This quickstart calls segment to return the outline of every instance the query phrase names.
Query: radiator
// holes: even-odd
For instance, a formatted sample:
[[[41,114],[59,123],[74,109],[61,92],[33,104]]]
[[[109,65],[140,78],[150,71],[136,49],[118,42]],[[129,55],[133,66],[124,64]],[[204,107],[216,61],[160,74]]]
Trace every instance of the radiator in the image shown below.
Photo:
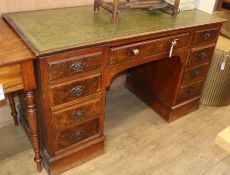
[[[213,106],[224,106],[230,104],[230,51],[225,51],[217,49],[216,49],[212,60],[208,74],[203,90],[200,102],[203,104]]]

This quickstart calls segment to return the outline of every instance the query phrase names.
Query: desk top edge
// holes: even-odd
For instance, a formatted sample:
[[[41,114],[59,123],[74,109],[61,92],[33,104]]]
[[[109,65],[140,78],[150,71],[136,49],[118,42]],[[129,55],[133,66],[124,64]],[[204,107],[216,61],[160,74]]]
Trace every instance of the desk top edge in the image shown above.
[[[21,12],[13,13],[3,14],[4,19],[7,21],[16,32],[24,41],[30,48],[35,54],[35,55],[40,57],[52,54],[75,49],[94,46],[99,45],[107,45],[112,42],[121,40],[134,37],[148,35],[171,31],[176,30],[180,30],[184,28],[191,28],[195,27],[208,25],[222,23],[226,21],[227,20],[217,17],[215,17],[211,15],[201,11],[195,9],[191,11],[190,12],[190,13],[198,13],[207,17],[211,19],[208,21],[204,21],[196,23],[191,23],[191,25],[184,25],[170,28],[154,30],[150,31],[146,31],[134,34],[120,36],[112,38],[105,38],[100,40],[84,43],[80,43],[63,47],[53,49],[43,50],[39,50],[31,41],[26,35],[24,31],[16,24],[15,20],[12,20],[11,15],[18,14],[29,13],[31,12]],[[46,11],[55,11],[55,10],[54,8],[49,10],[30,11],[32,12],[30,13],[36,13]],[[83,7],[71,7],[69,9],[80,8],[85,8]],[[109,17],[111,16],[107,14],[105,14]],[[189,13],[189,12],[183,12],[186,13],[184,14]],[[62,8],[64,9],[68,9],[68,8]],[[61,10],[59,9],[55,9],[58,10]],[[86,6],[89,7],[91,6]],[[175,19],[177,18],[176,16]]]

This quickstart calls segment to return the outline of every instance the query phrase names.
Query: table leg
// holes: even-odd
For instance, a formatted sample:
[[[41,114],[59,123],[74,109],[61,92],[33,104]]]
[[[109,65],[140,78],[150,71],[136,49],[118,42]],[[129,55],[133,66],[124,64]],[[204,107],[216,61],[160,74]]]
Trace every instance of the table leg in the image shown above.
[[[36,107],[34,91],[32,90],[30,91],[26,91],[24,95],[25,103],[25,108],[26,116],[28,124],[30,130],[30,134],[34,151],[35,153],[35,157],[34,159],[37,165],[37,169],[39,173],[41,170],[41,163],[42,159],[40,153],[40,146],[39,137],[38,120],[37,111]]]
[[[17,126],[18,124],[18,118],[17,117],[18,113],[15,107],[15,103],[13,93],[8,93],[7,95],[8,97],[11,109],[11,114],[14,120],[15,125]]]

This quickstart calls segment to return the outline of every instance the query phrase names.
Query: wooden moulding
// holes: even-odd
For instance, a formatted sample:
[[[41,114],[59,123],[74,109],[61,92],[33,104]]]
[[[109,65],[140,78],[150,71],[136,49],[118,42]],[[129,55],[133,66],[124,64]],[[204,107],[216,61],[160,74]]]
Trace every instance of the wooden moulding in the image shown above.
[[[119,0],[113,0],[113,2],[109,2],[102,0],[95,0],[94,3],[94,11],[98,11],[99,9],[99,7],[101,7],[112,13],[112,20],[111,18],[112,23],[115,23],[117,21],[118,15],[119,14],[121,10],[134,9],[141,9],[146,8],[150,10],[153,10],[162,9],[162,10],[172,14],[172,15],[176,15],[178,13],[180,0],[175,0],[174,6],[168,3],[164,0],[147,0],[149,1],[140,0],[132,1],[126,0],[126,2],[119,2]],[[171,12],[168,10],[171,9]]]
[[[77,149],[73,149],[70,154],[64,154],[57,156],[50,158],[44,149],[42,149],[43,164],[49,175],[57,175],[88,161],[101,155],[105,153],[104,146],[104,144],[105,136],[103,136],[93,140],[92,142],[85,145],[80,148],[80,147]]]

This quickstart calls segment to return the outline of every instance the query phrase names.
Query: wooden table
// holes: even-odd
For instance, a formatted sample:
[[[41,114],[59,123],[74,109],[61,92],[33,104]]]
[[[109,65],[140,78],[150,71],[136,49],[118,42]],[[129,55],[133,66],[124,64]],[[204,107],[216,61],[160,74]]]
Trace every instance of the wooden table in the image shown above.
[[[35,56],[5,22],[0,17],[0,83],[3,83],[4,92],[8,97],[12,111],[12,115],[14,119],[15,125],[18,125],[17,115],[17,111],[16,111],[13,93],[20,90],[24,90],[24,95],[26,110],[25,108],[28,123],[29,127],[29,132],[32,140],[33,148],[35,152],[35,157],[34,159],[37,165],[38,171],[41,171],[41,165],[40,146],[38,136],[39,136],[38,131],[37,112],[35,100],[34,90],[36,87],[34,73],[33,61],[36,57]]]

